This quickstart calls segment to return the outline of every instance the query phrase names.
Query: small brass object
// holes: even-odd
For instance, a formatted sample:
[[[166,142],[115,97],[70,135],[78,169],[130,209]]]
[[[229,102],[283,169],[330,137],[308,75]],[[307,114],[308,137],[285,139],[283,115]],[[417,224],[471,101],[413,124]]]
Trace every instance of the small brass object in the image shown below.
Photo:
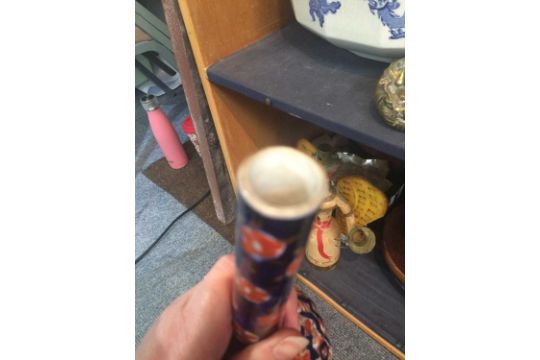
[[[354,253],[361,254],[366,254],[372,251],[376,244],[376,237],[373,231],[367,227],[359,227],[352,230],[349,235],[349,247]]]
[[[387,124],[401,131],[405,131],[405,57],[391,63],[380,78],[375,91],[375,102],[377,110]]]

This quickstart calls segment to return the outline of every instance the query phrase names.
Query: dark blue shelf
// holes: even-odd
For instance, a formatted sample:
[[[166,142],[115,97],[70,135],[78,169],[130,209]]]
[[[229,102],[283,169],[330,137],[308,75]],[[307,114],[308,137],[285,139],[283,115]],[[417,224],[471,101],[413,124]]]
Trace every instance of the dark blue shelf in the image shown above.
[[[398,280],[392,278],[392,274],[385,264],[382,253],[377,249],[366,255],[359,255],[355,254],[347,248],[342,248],[340,259],[335,269],[329,271],[317,270],[304,261],[299,273],[306,278],[328,296],[369,328],[374,331],[401,352],[405,353],[405,301],[404,290],[399,290]]]
[[[331,44],[306,30],[295,22],[256,43],[225,58],[210,67],[207,71],[210,81],[324,128],[347,137],[361,144],[401,160],[405,159],[405,137],[403,133],[387,126],[376,112],[372,100],[376,84],[388,64],[364,59]]]

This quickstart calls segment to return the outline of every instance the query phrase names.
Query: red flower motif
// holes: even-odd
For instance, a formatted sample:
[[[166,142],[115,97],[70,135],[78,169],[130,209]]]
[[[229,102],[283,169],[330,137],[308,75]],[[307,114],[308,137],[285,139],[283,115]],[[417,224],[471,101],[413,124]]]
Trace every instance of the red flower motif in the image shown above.
[[[250,332],[246,330],[236,322],[234,322],[234,328],[236,336],[241,342],[250,344],[253,343],[257,342],[259,339],[259,337],[251,332]]]
[[[286,244],[265,233],[253,229],[243,225],[241,229],[242,235],[242,246],[245,252],[251,255],[265,259],[273,259],[282,255],[286,248]]]
[[[236,288],[241,295],[249,301],[258,304],[268,301],[272,297],[266,291],[254,285],[246,279],[240,275],[237,275],[235,279],[236,284]]]
[[[281,312],[279,306],[276,310],[266,315],[260,316],[262,317],[257,318],[256,323],[256,327],[267,328],[277,325],[280,319]]]

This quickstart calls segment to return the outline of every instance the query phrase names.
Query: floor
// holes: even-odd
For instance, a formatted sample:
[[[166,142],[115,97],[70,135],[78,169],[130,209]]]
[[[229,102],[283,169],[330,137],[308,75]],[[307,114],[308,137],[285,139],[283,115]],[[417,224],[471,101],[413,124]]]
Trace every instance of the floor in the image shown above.
[[[189,213],[177,222],[150,253],[137,264],[135,269],[136,283],[136,345],[138,344],[153,321],[170,302],[198,282],[218,258],[222,255],[231,252],[232,246],[216,231],[193,213]],[[180,203],[171,195],[148,179],[142,171],[163,156],[148,127],[145,113],[137,99],[142,95],[137,91],[135,95],[136,117],[135,179],[136,185],[136,239],[136,257],[145,250],[186,206]],[[313,299],[321,315],[327,324],[334,351],[334,360],[379,359],[394,359],[393,355],[302,284],[302,289]],[[179,133],[183,142],[187,140],[180,127],[183,119],[188,112],[184,96],[181,90],[174,95],[166,95],[159,98],[161,106]]]

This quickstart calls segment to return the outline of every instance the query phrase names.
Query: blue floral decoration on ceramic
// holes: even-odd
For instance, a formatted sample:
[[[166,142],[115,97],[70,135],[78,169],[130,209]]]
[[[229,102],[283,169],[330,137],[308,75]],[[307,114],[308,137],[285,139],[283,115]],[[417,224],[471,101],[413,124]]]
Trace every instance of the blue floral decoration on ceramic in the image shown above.
[[[388,27],[391,35],[388,39],[396,39],[405,38],[405,14],[400,16],[395,13],[394,10],[400,7],[400,3],[396,0],[368,0],[369,7],[372,14],[377,14],[384,26]]]
[[[309,11],[313,21],[315,21],[315,16],[318,18],[320,26],[323,27],[325,15],[330,12],[334,15],[341,6],[341,4],[339,1],[335,1],[328,3],[328,0],[309,0],[309,6],[310,10]]]

